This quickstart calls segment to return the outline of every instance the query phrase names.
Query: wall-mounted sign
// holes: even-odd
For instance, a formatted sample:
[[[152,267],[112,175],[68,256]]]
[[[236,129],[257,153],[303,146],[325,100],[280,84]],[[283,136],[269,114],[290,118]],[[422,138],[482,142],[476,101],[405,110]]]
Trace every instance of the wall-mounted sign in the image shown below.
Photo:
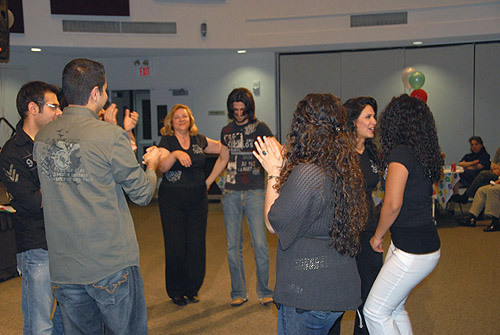
[[[147,59],[136,59],[134,62],[135,68],[136,66],[137,74],[138,76],[143,77],[150,76],[151,74],[151,65],[149,60]]]

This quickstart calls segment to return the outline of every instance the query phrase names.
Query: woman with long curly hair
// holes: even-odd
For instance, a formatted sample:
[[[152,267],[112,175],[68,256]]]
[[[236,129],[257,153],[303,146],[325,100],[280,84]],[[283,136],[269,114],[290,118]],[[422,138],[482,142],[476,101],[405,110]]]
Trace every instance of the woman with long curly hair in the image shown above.
[[[364,314],[370,335],[386,334],[412,334],[411,324],[405,308],[405,303],[412,289],[434,270],[440,258],[440,240],[432,216],[432,184],[440,179],[442,172],[443,159],[440,152],[434,118],[427,105],[421,100],[404,94],[392,100],[381,115],[379,121],[382,155],[381,159],[382,167],[387,170],[384,200],[377,229],[370,242],[373,250],[383,253],[383,237],[390,228],[392,242],[387,252],[384,264],[373,285],[364,307]]]
[[[349,99],[344,104],[347,113],[348,121],[348,127],[352,135],[355,139],[356,149],[359,155],[359,162],[365,183],[365,194],[368,204],[368,221],[364,229],[360,235],[360,251],[356,256],[356,262],[361,281],[361,294],[362,304],[358,307],[355,322],[353,335],[369,335],[365,322],[363,314],[364,303],[377,276],[383,264],[383,255],[373,250],[370,245],[370,240],[374,233],[377,227],[377,221],[375,217],[374,208],[375,207],[372,195],[373,190],[377,187],[380,178],[378,149],[372,141],[375,136],[376,120],[376,115],[378,107],[376,100],[372,97],[363,96]],[[340,335],[340,319],[335,322],[334,328],[333,326],[328,335]]]
[[[270,232],[277,234],[279,243],[276,264],[276,283],[274,293],[274,300],[278,307],[278,334],[326,334],[337,318],[346,310],[355,310],[360,304],[360,282],[354,257],[359,251],[359,234],[366,222],[367,207],[362,176],[353,139],[347,131],[347,119],[346,112],[339,99],[331,94],[308,94],[298,105],[292,119],[291,130],[288,135],[282,158],[280,146],[273,138],[258,138],[254,154],[268,173],[268,180],[265,203],[265,221]]]
[[[164,174],[160,185],[158,201],[164,238],[165,256],[165,277],[167,293],[175,305],[184,306],[188,302],[195,303],[199,301],[197,295],[205,277],[205,243],[208,209],[208,204],[204,169],[205,161],[205,153],[220,154],[220,142],[199,134],[192,112],[188,106],[176,103],[170,110],[164,120],[164,126],[161,130],[162,137],[159,146],[161,157],[158,169]]]

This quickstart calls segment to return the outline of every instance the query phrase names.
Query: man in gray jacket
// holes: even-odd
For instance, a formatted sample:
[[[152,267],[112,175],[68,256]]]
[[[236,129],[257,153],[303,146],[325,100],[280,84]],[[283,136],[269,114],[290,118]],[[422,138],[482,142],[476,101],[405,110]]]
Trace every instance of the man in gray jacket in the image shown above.
[[[139,250],[132,219],[125,196],[138,205],[148,205],[154,193],[156,184],[155,170],[159,161],[159,150],[154,147],[143,156],[143,163],[147,165],[145,173],[138,163],[132,150],[127,133],[119,127],[99,120],[97,115],[107,100],[107,82],[102,64],[88,59],[75,59],[67,64],[63,72],[63,91],[68,103],[62,116],[39,131],[35,139],[34,156],[38,164],[44,210],[51,279],[54,294],[60,305],[64,331],[68,334],[98,334],[104,329],[113,334],[147,334],[147,319],[143,284],[139,266]]]

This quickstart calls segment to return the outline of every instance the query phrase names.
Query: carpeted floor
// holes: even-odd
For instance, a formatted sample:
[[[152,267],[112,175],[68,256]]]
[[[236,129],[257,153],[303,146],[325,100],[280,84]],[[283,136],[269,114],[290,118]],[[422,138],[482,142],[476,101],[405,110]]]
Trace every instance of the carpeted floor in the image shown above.
[[[144,280],[150,335],[213,334],[219,335],[234,334],[276,334],[276,309],[272,306],[266,307],[259,304],[256,295],[255,264],[248,231],[245,231],[244,252],[249,300],[245,305],[235,308],[230,306],[230,281],[226,255],[226,242],[222,210],[219,203],[211,203],[207,236],[207,268],[205,281],[199,295],[200,303],[179,307],[173,304],[167,296],[164,287],[164,267],[163,242],[157,201],[146,207],[131,206],[141,250],[141,268]],[[500,291],[497,285],[500,277],[500,253],[498,248],[500,232],[485,234],[482,230],[488,222],[482,220],[476,228],[458,227],[450,214],[442,213],[437,219],[442,245],[442,253],[440,262],[435,271],[411,293],[406,306],[416,335],[477,335],[492,335],[500,333]],[[20,309],[20,277],[0,283],[0,335],[16,335],[22,333],[22,317]],[[276,236],[268,235],[270,258],[270,286],[274,287],[275,260],[277,241]],[[342,322],[342,335],[352,334],[355,312],[347,312]]]

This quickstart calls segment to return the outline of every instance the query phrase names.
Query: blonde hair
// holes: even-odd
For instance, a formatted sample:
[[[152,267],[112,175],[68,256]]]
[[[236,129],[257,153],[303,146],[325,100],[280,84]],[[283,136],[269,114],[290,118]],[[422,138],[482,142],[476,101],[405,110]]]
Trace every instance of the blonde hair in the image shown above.
[[[170,109],[165,118],[163,122],[163,126],[160,130],[161,135],[166,136],[170,136],[174,135],[174,130],[172,126],[173,115],[177,110],[182,109],[186,110],[190,121],[189,130],[189,135],[197,135],[198,131],[193,115],[190,109],[187,105],[180,104],[176,104]]]

